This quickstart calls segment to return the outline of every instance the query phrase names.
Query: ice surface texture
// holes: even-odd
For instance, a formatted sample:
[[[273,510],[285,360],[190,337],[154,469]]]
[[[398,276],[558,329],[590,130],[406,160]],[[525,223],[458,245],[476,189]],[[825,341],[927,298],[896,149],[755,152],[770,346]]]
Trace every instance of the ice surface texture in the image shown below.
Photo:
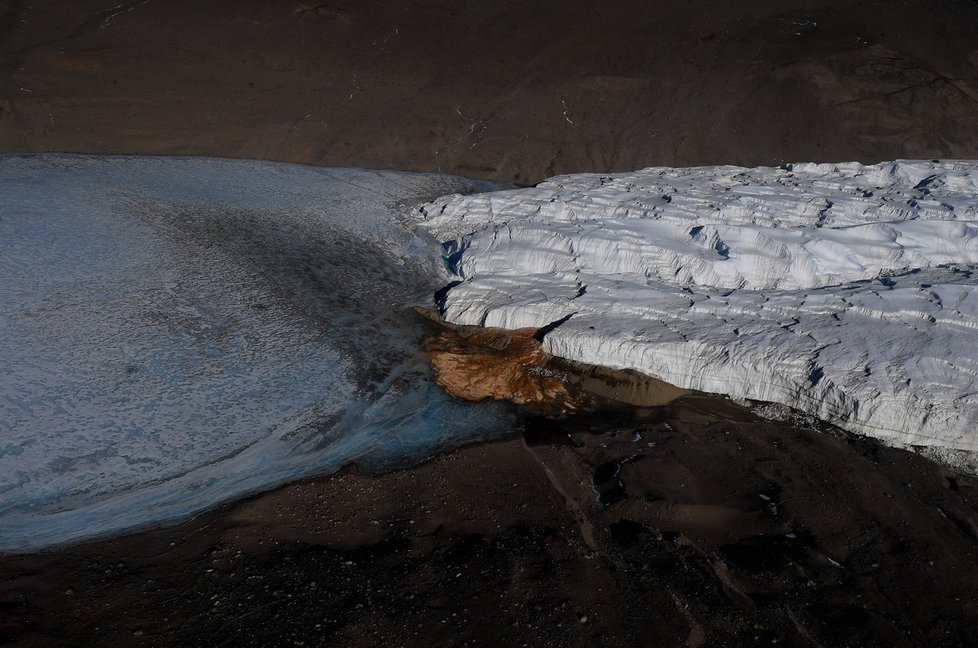
[[[164,158],[98,158],[71,156],[0,156],[0,550],[27,549],[182,517],[223,499],[356,460],[376,463],[402,459],[505,428],[499,409],[455,404],[430,382],[425,359],[417,354],[421,324],[404,308],[446,282],[438,244],[415,236],[406,215],[413,206],[447,192],[473,190],[472,182],[444,176],[326,169],[250,161]]]
[[[572,316],[544,338],[548,350],[559,356],[620,368],[633,368],[680,386],[787,405],[848,429],[900,446],[924,446],[951,462],[978,451],[978,254],[978,162],[903,161],[867,166],[856,164],[798,164],[775,168],[706,167],[685,169],[653,168],[626,174],[556,176],[535,188],[439,199],[421,210],[427,227],[445,243],[447,261],[462,282],[449,291],[442,307],[452,322],[513,328],[544,325]]]

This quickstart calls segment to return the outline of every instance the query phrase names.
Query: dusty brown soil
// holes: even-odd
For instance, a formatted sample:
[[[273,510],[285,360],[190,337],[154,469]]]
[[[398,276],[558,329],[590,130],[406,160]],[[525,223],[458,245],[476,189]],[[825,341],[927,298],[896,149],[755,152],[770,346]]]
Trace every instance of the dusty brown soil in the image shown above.
[[[0,150],[210,155],[274,159],[324,165],[447,171],[517,183],[534,183],[554,173],[635,169],[650,165],[739,164],[910,158],[978,157],[978,4],[972,0],[908,1],[785,0],[780,2],[657,0],[552,0],[529,2],[514,0],[332,0],[325,2],[250,0],[0,0]]]
[[[372,476],[350,469],[329,477],[287,486],[174,527],[37,555],[0,558],[0,644],[15,646],[747,646],[974,646],[978,639],[978,480],[951,473],[918,456],[808,429],[762,421],[724,401],[687,396],[638,420],[607,413],[565,420],[533,418],[519,438],[456,451],[413,468]]]

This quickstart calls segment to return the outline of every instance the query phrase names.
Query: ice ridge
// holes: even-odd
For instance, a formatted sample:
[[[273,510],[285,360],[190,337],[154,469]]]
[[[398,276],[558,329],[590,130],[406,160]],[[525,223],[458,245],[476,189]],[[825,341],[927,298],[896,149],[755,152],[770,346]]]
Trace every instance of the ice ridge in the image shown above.
[[[452,322],[514,328],[543,325],[574,315],[544,338],[549,352],[576,360],[638,370],[683,387],[787,405],[849,430],[901,446],[974,454],[978,447],[978,161],[897,161],[878,164],[797,164],[774,167],[651,168],[629,173],[560,175],[532,188],[465,196],[447,196],[421,209],[422,224],[456,253],[451,264],[460,281],[443,298],[444,315]]]

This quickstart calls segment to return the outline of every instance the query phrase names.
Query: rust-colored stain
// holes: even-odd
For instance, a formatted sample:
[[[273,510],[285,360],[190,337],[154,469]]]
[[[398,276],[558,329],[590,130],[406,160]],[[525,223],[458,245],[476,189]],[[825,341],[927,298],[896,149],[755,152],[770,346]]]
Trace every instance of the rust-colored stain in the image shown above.
[[[451,393],[463,399],[476,401],[488,398],[511,401],[520,405],[562,401],[568,396],[567,388],[559,377],[546,370],[548,357],[539,342],[532,337],[536,329],[507,330],[491,328],[455,327],[447,328],[425,340],[424,347],[430,358],[439,384]]]
[[[418,311],[439,326],[438,332],[426,338],[423,347],[433,366],[438,384],[457,397],[473,401],[489,398],[508,401],[550,414],[567,414],[586,408],[624,406],[653,407],[663,405],[691,392],[632,370],[619,370],[576,362],[552,356],[542,348],[537,329],[530,328],[511,330],[487,327],[461,326],[445,323],[431,313]]]

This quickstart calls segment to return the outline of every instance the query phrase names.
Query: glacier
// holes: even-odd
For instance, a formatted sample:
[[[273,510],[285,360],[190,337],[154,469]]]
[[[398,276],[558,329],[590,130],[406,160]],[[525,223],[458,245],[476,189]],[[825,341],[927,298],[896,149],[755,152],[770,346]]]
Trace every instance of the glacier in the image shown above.
[[[422,207],[417,215],[422,226],[443,242],[445,260],[455,279],[439,304],[445,318],[453,323],[511,328],[555,326],[543,339],[549,353],[583,362],[634,369],[685,388],[724,394],[736,399],[777,403],[894,446],[917,449],[958,468],[975,471],[978,443],[978,161],[931,161],[788,165],[777,167],[650,168],[630,173],[564,175],[552,178],[534,187],[466,196],[448,195]]]
[[[499,405],[458,403],[436,387],[418,343],[426,331],[409,306],[427,301],[445,281],[439,242],[415,234],[410,210],[440,195],[494,187],[446,175],[320,168],[256,161],[183,158],[49,156],[0,155],[0,551],[24,551],[184,518],[218,502],[289,480],[338,468],[349,461],[380,467],[511,430],[511,414]]]

